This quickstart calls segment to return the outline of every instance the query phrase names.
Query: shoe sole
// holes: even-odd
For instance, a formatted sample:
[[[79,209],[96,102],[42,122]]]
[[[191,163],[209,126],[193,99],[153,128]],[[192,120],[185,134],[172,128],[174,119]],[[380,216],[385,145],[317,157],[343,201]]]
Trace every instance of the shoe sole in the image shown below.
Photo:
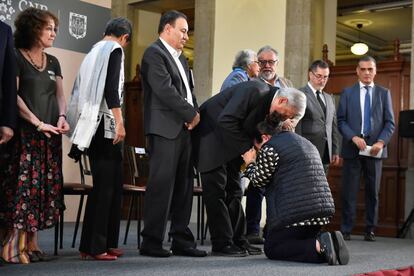
[[[246,253],[234,254],[228,254],[220,252],[216,252],[212,251],[211,254],[211,256],[215,256],[230,257],[245,257],[249,255],[246,251]]]
[[[331,233],[331,235],[336,253],[337,253],[337,258],[338,262],[340,265],[344,265],[348,264],[349,260],[349,252],[342,234],[340,231],[335,231]]]
[[[333,241],[331,236],[329,233],[325,233],[320,236],[320,243],[325,244],[332,244],[332,253],[331,251],[332,257],[328,262],[329,265],[335,265],[337,262],[337,258]],[[325,252],[326,255],[329,252]]]

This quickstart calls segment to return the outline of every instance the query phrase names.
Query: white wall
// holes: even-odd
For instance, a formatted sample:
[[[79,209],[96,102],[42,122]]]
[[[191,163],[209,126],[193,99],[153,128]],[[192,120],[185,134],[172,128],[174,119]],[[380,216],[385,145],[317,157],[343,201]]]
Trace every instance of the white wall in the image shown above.
[[[242,49],[249,48],[255,51],[265,45],[269,45],[278,50],[280,57],[280,61],[278,69],[278,75],[284,76],[284,57],[286,9],[286,0],[262,0],[258,1],[244,0],[216,0],[215,5],[214,53],[213,64],[213,94],[218,92],[226,76],[230,73],[236,52]]]

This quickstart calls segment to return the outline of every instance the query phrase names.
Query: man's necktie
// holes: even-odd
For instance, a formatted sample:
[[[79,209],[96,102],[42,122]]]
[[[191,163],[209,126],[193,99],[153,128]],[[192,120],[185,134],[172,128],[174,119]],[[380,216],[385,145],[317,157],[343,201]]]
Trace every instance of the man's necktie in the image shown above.
[[[366,86],[364,87],[366,90],[364,106],[364,120],[363,135],[368,137],[371,130],[371,119],[370,121],[371,115],[371,102],[370,98],[371,98],[370,92],[372,88],[370,86]]]
[[[326,116],[326,107],[322,99],[321,98],[321,93],[318,89],[318,91],[316,91],[317,97],[317,99],[323,111],[325,116]]]

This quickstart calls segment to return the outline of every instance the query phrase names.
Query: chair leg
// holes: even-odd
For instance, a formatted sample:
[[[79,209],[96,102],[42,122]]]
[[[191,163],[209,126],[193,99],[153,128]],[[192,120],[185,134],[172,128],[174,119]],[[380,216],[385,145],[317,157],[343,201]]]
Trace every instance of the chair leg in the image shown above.
[[[207,222],[205,222],[205,207],[203,199],[203,197],[201,197],[201,245],[204,245],[204,241],[206,237],[207,227]]]
[[[57,256],[58,254],[58,240],[59,234],[58,236],[59,230],[59,220],[55,225],[54,242],[54,255]],[[59,219],[61,219],[60,216]]]
[[[200,219],[201,211],[200,209],[201,205],[200,199],[200,195],[198,195],[197,198],[197,240],[201,239],[200,238],[200,221],[201,223]]]
[[[60,244],[59,248],[62,249],[63,249],[63,235],[64,219],[64,210],[60,210],[60,222],[59,220],[60,226]]]
[[[140,249],[141,241],[141,223],[143,215],[142,208],[143,195],[141,193],[138,198],[139,198],[138,203],[137,210],[139,210],[137,220],[138,218],[137,235],[138,245],[138,249]]]
[[[79,226],[81,213],[82,213],[84,199],[84,195],[81,195],[80,198],[80,200],[77,215],[75,226],[73,238],[72,242],[72,246],[70,247],[74,248],[75,246],[76,239]]]
[[[128,234],[130,226],[130,224],[132,213],[133,206],[135,201],[136,197],[135,195],[131,195],[130,205],[129,207],[128,214],[128,218],[125,232],[124,241],[124,245],[126,245],[127,241]]]

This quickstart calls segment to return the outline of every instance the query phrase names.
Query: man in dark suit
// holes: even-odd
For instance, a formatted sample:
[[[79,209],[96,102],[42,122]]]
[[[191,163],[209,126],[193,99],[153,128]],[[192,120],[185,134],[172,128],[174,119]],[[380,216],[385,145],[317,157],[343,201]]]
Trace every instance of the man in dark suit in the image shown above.
[[[349,240],[356,214],[357,195],[359,188],[361,172],[363,173],[365,185],[366,224],[364,240],[369,241],[375,241],[374,230],[377,224],[379,195],[382,167],[382,159],[387,157],[387,145],[394,131],[395,127],[390,90],[373,83],[376,73],[376,60],[368,55],[359,60],[356,70],[359,81],[354,86],[344,89],[341,95],[337,114],[339,130],[343,137],[341,154],[344,159],[342,177],[342,218],[341,229],[345,239]],[[363,150],[367,150],[369,156],[359,155]]]
[[[321,157],[325,172],[326,174],[330,164],[339,165],[339,157],[338,132],[335,106],[333,98],[331,95],[323,91],[329,77],[329,66],[324,60],[316,60],[310,66],[308,71],[309,83],[304,87],[299,89],[303,91],[307,98],[307,103],[304,117],[299,121],[295,129],[296,133],[308,139],[317,149]]]
[[[8,142],[14,134],[13,128],[15,130],[17,119],[17,104],[16,81],[16,65],[12,35],[12,30],[8,25],[0,21],[0,79],[1,77],[0,86],[0,145]]]
[[[142,61],[142,67],[141,71],[144,93],[144,131],[148,141],[149,163],[149,175],[145,197],[144,216],[143,243],[140,251],[142,255],[161,257],[169,257],[171,252],[162,248],[163,241],[168,217],[170,216],[171,222],[170,235],[172,239],[171,251],[175,255],[179,255],[203,257],[207,255],[205,251],[197,250],[193,235],[188,227],[191,215],[193,186],[193,165],[191,157],[192,148],[191,137],[191,131],[200,121],[196,99],[192,92],[192,87],[189,68],[185,58],[182,54],[182,50],[188,38],[188,26],[185,15],[176,11],[168,11],[161,16],[159,27],[159,39],[146,49]]]
[[[212,251],[213,255],[230,256],[243,256],[263,253],[261,249],[251,246],[245,237],[246,223],[241,201],[242,194],[239,173],[243,160],[240,156],[252,147],[256,125],[263,120],[269,112],[277,111],[284,119],[292,118],[298,113],[303,115],[306,104],[306,99],[303,93],[293,88],[283,88],[278,91],[264,82],[255,80],[240,83],[224,90],[208,100],[201,106],[200,111],[202,120],[196,129],[194,145],[198,169],[200,171],[203,188],[203,198],[206,205],[208,224],[210,230],[212,245]]]

